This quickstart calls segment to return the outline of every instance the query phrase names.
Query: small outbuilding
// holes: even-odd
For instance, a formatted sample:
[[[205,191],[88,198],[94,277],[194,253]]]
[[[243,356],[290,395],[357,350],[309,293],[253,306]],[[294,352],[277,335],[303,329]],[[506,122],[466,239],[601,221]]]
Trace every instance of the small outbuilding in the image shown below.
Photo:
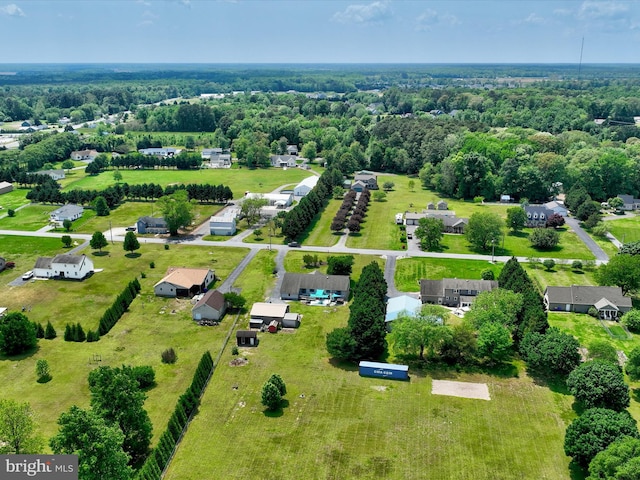
[[[248,330],[238,330],[236,333],[237,346],[241,347],[254,346],[258,346],[258,339],[256,331]]]
[[[315,175],[306,178],[302,180],[299,184],[294,187],[294,196],[305,196],[316,186],[318,182],[320,177]]]
[[[290,312],[285,314],[282,322],[282,326],[285,328],[298,328],[300,325],[300,315],[297,313]]]
[[[279,325],[278,321],[274,320],[273,321],[269,323],[268,328],[269,333],[277,333],[278,329],[279,329]]]
[[[401,296],[390,298],[387,302],[387,306],[385,320],[386,323],[391,322],[401,315],[404,315],[413,317],[417,317],[422,308],[422,303],[419,299],[406,295],[401,295]]]
[[[218,235],[231,236],[235,234],[237,229],[236,224],[236,219],[234,215],[230,214],[229,215],[219,216],[212,216],[210,219],[210,235]]]
[[[364,361],[360,361],[359,366],[359,372],[360,376],[395,379],[400,380],[408,380],[408,365],[404,365]]]
[[[252,305],[250,316],[250,328],[256,328],[260,329],[264,325],[270,325],[274,320],[277,324],[281,324],[284,317],[289,310],[289,305],[282,303],[273,303],[257,302]]]

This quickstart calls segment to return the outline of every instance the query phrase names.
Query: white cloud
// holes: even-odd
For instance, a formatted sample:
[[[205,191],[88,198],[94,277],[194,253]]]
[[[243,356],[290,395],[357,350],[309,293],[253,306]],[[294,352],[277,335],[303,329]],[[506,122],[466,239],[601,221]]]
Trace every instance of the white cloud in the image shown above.
[[[531,13],[528,17],[525,18],[524,23],[526,23],[540,25],[547,23],[545,19],[535,13]]]
[[[393,16],[393,12],[387,1],[376,1],[369,4],[358,4],[350,5],[343,11],[335,13],[332,17],[334,21],[342,23],[353,23],[366,24],[381,23],[385,20]]]
[[[0,13],[11,16],[21,16],[21,17],[25,16],[25,15],[22,9],[15,4],[8,4],[8,5],[0,7]]]
[[[578,11],[578,17],[585,19],[610,19],[621,18],[625,16],[628,10],[628,5],[612,1],[600,2],[590,1],[583,2]]]
[[[435,27],[444,25],[449,26],[457,25],[461,23],[459,19],[454,15],[448,13],[440,14],[432,9],[427,9],[416,18],[416,29],[420,31],[430,30]]]

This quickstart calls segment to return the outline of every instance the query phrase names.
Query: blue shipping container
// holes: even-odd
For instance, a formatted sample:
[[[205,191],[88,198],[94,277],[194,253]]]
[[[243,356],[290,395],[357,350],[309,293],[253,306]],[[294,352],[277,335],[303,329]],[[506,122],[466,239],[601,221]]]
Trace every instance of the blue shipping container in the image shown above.
[[[359,374],[363,376],[385,378],[404,380],[408,380],[408,366],[406,365],[391,364],[366,361],[361,361],[359,364]]]

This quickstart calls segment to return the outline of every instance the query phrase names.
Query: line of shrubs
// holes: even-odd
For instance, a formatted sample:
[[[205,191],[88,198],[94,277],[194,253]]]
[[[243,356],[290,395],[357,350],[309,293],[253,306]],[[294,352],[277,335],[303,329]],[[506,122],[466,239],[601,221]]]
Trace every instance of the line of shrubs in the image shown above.
[[[214,368],[214,363],[211,355],[208,351],[203,354],[196,370],[191,384],[179,398],[173,414],[170,418],[167,427],[161,436],[156,447],[147,458],[137,475],[138,480],[159,480],[183,432],[187,426],[189,418],[196,408],[205,386]]]

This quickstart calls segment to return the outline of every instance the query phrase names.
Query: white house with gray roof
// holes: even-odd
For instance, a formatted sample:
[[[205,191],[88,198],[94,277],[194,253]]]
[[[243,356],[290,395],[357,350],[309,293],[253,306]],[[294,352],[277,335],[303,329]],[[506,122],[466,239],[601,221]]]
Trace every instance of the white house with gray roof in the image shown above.
[[[622,209],[627,211],[638,210],[640,209],[640,199],[634,197],[631,195],[622,194],[617,196],[623,201]]]
[[[67,204],[50,213],[50,220],[57,222],[62,222],[66,220],[74,221],[83,216],[84,208],[81,206],[73,204]]]
[[[85,255],[61,254],[54,257],[39,257],[36,262],[35,266],[33,270],[35,276],[41,278],[71,279],[82,280],[94,272],[94,265],[91,259]]]

